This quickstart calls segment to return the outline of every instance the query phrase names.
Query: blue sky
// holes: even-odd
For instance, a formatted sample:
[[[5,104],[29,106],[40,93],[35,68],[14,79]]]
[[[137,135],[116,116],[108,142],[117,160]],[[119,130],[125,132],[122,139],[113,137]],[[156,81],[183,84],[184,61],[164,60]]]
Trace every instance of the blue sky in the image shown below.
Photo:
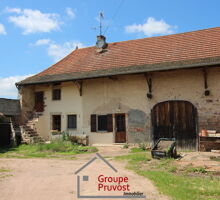
[[[114,42],[154,36],[185,32],[219,26],[220,14],[219,10],[220,4],[220,0],[152,0],[54,0],[0,0],[0,53],[1,57],[0,68],[0,97],[13,98],[17,98],[17,92],[14,83],[28,76],[39,72],[51,65],[73,50],[76,46],[83,47],[95,45],[96,39],[96,35],[100,32],[93,28],[98,26],[97,16],[101,10],[104,14],[104,31],[108,42]]]

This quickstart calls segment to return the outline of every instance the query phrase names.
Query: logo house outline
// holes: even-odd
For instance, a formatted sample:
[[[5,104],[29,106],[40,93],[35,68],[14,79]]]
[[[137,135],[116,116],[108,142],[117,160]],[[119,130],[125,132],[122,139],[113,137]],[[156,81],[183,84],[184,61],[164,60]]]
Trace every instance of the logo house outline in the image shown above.
[[[123,195],[110,195],[106,196],[92,195],[81,195],[80,192],[80,176],[76,174],[78,174],[80,172],[95,161],[96,159],[100,159],[109,167],[115,172],[117,173],[119,171],[114,167],[104,158],[98,153],[97,152],[95,157],[94,157],[80,168],[76,171],[75,172],[74,174],[77,175],[77,198],[89,198],[94,199],[99,198],[97,199],[109,198],[113,198],[117,199],[122,198],[126,199],[127,198],[145,198],[147,197],[143,195],[137,196]],[[83,181],[88,181],[89,179],[89,177],[87,176],[83,176]]]

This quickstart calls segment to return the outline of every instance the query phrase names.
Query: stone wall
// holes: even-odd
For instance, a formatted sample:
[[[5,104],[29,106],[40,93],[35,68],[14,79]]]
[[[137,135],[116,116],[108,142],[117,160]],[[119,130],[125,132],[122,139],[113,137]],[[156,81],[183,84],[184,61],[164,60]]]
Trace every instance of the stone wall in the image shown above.
[[[135,109],[128,111],[128,142],[133,143],[141,143],[144,141],[150,141],[149,134],[146,134],[147,130],[146,121],[147,123],[147,117],[145,112],[138,110],[133,110]]]

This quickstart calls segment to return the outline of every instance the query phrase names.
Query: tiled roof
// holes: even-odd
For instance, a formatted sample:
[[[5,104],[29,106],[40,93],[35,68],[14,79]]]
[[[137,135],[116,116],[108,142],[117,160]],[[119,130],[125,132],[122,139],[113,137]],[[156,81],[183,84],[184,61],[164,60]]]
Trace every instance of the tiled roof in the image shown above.
[[[28,84],[41,82],[54,81],[65,80],[64,76],[73,79],[90,77],[89,74],[97,75],[93,77],[103,76],[103,71],[105,75],[110,75],[105,72],[114,72],[110,74],[119,74],[124,70],[133,70],[140,66],[144,67],[146,70],[150,68],[152,72],[158,66],[162,66],[161,70],[165,69],[173,63],[177,68],[181,68],[182,64],[187,62],[196,64],[197,59],[199,65],[203,63],[202,60],[206,60],[205,64],[210,64],[215,60],[214,64],[220,63],[220,27],[172,35],[155,37],[112,43],[108,44],[107,51],[103,53],[96,52],[96,47],[91,47],[74,50],[74,51],[60,61],[38,74],[19,83],[20,84]]]
[[[15,100],[11,99],[0,98],[0,113],[3,113],[5,115],[20,115],[20,104],[19,100]]]

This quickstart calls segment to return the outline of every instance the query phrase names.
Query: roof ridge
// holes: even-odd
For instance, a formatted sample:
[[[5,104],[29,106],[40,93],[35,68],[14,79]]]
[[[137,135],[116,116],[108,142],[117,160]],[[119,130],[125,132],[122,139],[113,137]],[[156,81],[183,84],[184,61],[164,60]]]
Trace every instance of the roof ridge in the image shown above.
[[[94,46],[87,47],[78,49],[71,52],[66,56],[46,69],[32,77],[27,78],[24,82],[29,82],[38,77],[49,75],[55,75],[79,72],[85,74],[93,70],[101,70],[117,68],[119,72],[122,67],[132,66],[149,65],[159,63],[174,62],[184,60],[189,60],[206,58],[211,57],[220,57],[220,27],[214,27],[205,29],[167,35],[163,36],[149,37],[139,39],[115,42],[109,43],[109,45],[106,52],[102,53],[97,53]]]
[[[159,38],[173,36],[187,34],[198,32],[202,32],[208,30],[208,31],[213,29],[217,29],[220,28],[220,26],[215,27],[202,29],[201,29],[190,31],[183,32],[171,34],[163,35],[148,37],[133,39],[121,41],[117,41],[108,43],[109,45],[117,43],[117,44],[120,43],[124,43],[132,41],[136,41],[149,39],[154,38]],[[81,50],[85,49],[94,48],[95,46],[95,45],[93,46],[89,46],[76,49],[77,50]],[[73,50],[70,54],[74,52],[76,50]],[[69,55],[68,53],[67,57]]]
[[[220,26],[215,27],[202,29],[201,29],[190,31],[183,32],[171,34],[163,35],[148,37],[133,39],[121,41],[117,41],[108,43],[108,45],[114,44],[117,43],[117,44],[120,43],[124,43],[132,41],[136,41],[149,39],[154,38],[159,38],[173,36],[185,34],[188,34],[196,32],[202,32],[208,30],[208,31],[213,29],[217,29],[220,28]],[[87,49],[91,48],[95,48],[95,45],[91,46],[82,47],[77,49],[75,49],[68,54],[63,58],[54,64],[60,63],[59,62],[69,55],[76,51],[84,50]]]
[[[143,40],[154,38],[159,38],[173,36],[179,35],[188,34],[196,32],[203,32],[207,30],[217,29],[219,28],[220,30],[220,26],[216,27],[215,27],[203,29],[196,30],[183,32],[179,33],[164,35],[150,37],[146,37],[137,39],[134,39],[122,41],[107,43],[110,45],[116,43],[122,43],[126,42]],[[91,47],[93,47],[92,45]]]

